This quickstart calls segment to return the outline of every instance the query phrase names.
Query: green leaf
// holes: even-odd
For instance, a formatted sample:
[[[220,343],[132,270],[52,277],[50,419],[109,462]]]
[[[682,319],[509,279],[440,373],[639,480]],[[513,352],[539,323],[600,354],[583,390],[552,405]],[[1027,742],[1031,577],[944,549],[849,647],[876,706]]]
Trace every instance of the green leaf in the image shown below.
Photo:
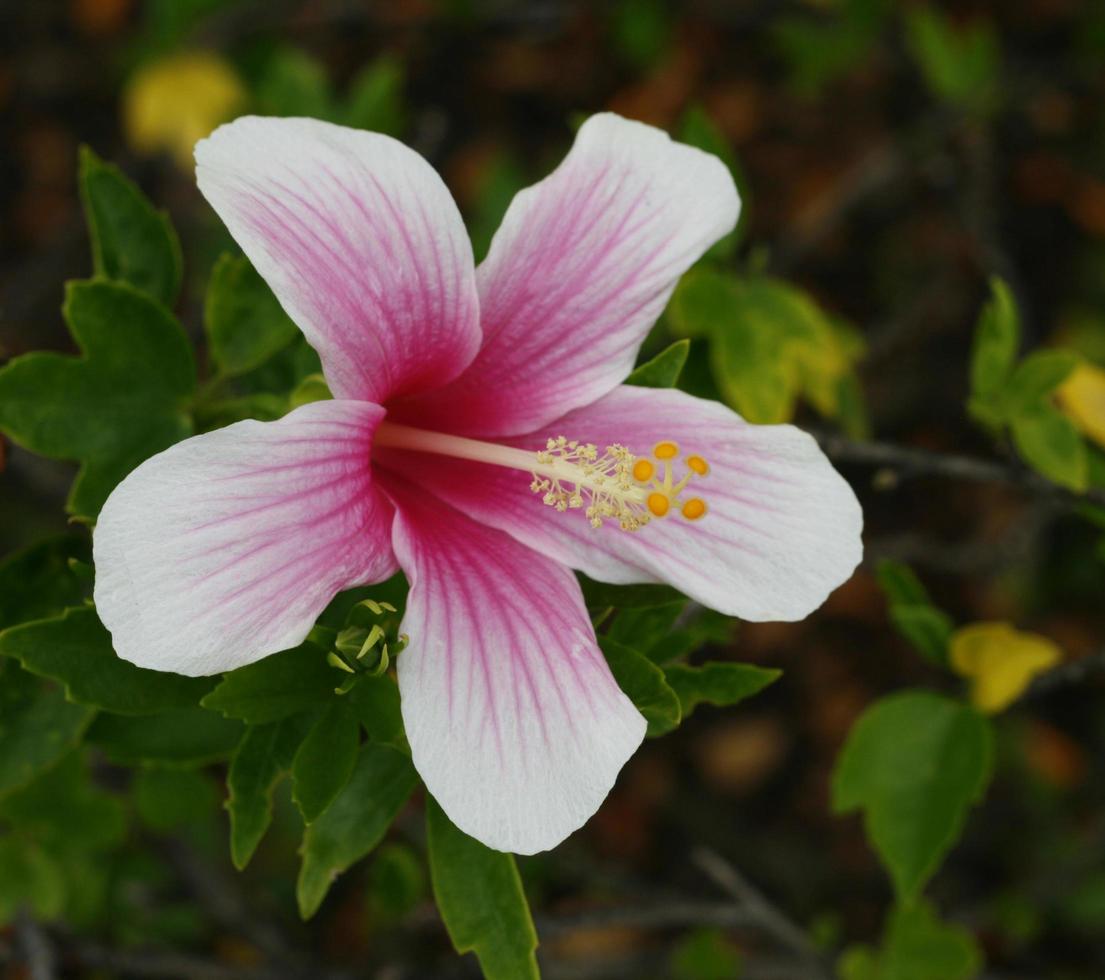
[[[1020,455],[1035,470],[1052,481],[1077,492],[1084,492],[1088,485],[1088,464],[1086,446],[1076,427],[1064,414],[1049,406],[1041,406],[1034,411],[1016,416],[1011,425],[1014,442]]]
[[[492,850],[457,829],[433,799],[427,797],[427,826],[428,852],[433,890],[438,908],[457,953],[475,952],[486,980],[539,980],[536,957],[537,937],[513,856]]]
[[[122,842],[126,833],[126,817],[119,799],[93,784],[86,757],[76,750],[51,769],[40,775],[30,784],[0,801],[0,819],[14,827],[21,837],[31,839],[44,846],[55,856],[112,848]]]
[[[378,58],[359,72],[351,82],[344,117],[344,125],[398,137],[404,128],[405,116],[402,100],[404,79],[403,65],[396,59],[385,55]]]
[[[623,383],[636,386],[658,388],[670,388],[675,386],[686,362],[690,345],[689,340],[685,339],[675,342],[647,362],[638,366]]]
[[[159,768],[139,770],[133,781],[132,792],[136,809],[143,822],[154,831],[165,833],[182,828],[202,824],[216,810],[217,800],[216,788],[209,777],[200,771],[178,770]]]
[[[46,540],[11,555],[0,561],[0,630],[25,622],[49,617],[81,602],[87,592],[87,585],[74,571],[70,561],[75,558],[84,561],[90,556],[87,540],[76,535],[66,535]]]
[[[332,703],[324,710],[300,746],[294,758],[292,767],[293,797],[303,816],[305,823],[310,825],[322,814],[349,780],[355,766],[360,745],[358,718],[348,700],[344,698]]]
[[[296,886],[297,899],[301,917],[307,919],[314,915],[336,877],[369,853],[380,841],[418,783],[418,777],[408,757],[392,747],[369,742],[363,747],[352,775],[346,785],[322,815],[307,828],[301,849],[302,863]]]
[[[606,635],[611,639],[640,652],[658,664],[670,658],[664,641],[687,606],[685,599],[673,602],[634,609],[619,609]]]
[[[981,20],[966,26],[955,25],[946,14],[931,6],[921,4],[910,7],[906,15],[906,40],[932,91],[939,97],[973,111],[988,112],[993,108],[997,98],[1000,68],[1000,52],[997,35],[992,24]]]
[[[29,783],[55,764],[77,744],[94,716],[92,709],[67,702],[59,689],[44,686],[41,681],[24,671],[13,661],[0,662],[0,746],[0,797]]]
[[[833,779],[833,809],[839,814],[862,808],[867,835],[890,874],[900,899],[909,900],[917,895],[960,834],[969,807],[981,797],[990,778],[992,761],[992,731],[986,719],[957,701],[928,692],[908,691],[883,699],[867,710],[855,724],[839,757]]]
[[[955,626],[950,616],[932,605],[892,605],[889,610],[889,617],[896,629],[921,655],[937,666],[946,666],[948,662],[948,648]]]
[[[741,958],[733,943],[720,930],[701,928],[695,930],[679,941],[673,949],[670,958],[672,980],[719,980],[741,977]]]
[[[876,573],[876,579],[890,603],[894,605],[930,605],[931,601],[928,592],[914,571],[906,563],[884,559],[878,562]]]
[[[385,925],[398,923],[417,907],[426,895],[427,885],[423,859],[413,848],[399,843],[390,843],[380,847],[372,861],[369,874],[369,911],[373,922]]]
[[[288,398],[288,404],[290,408],[296,408],[306,404],[329,399],[333,397],[323,375],[319,374],[311,374],[302,380],[291,393]]]
[[[738,301],[739,288],[733,277],[706,267],[696,267],[681,278],[673,294],[667,310],[669,320],[675,333],[686,338],[707,338],[731,320]]]
[[[329,81],[324,67],[320,62],[294,47],[283,46],[272,53],[257,84],[255,94],[259,108],[263,115],[307,117],[335,121],[337,114]]]
[[[27,671],[61,682],[69,700],[120,714],[142,715],[194,705],[214,686],[212,679],[189,677],[141,668],[119,658],[112,648],[111,637],[91,608],[69,609],[59,617],[22,624],[0,633],[0,654],[20,661]]]
[[[10,923],[21,908],[27,907],[36,918],[46,920],[54,919],[63,912],[66,896],[64,875],[59,865],[39,848],[13,837],[0,838],[0,924]]]
[[[274,654],[259,661],[225,674],[218,686],[200,702],[204,707],[255,725],[269,723],[327,703],[333,698],[335,689],[345,677],[327,664],[324,651],[309,641],[298,647]]]
[[[360,720],[369,738],[374,741],[391,744],[398,748],[405,748],[406,740],[401,713],[399,689],[395,680],[388,673],[377,676],[365,676],[360,679],[347,698]]]
[[[228,799],[226,805],[229,814],[231,827],[230,843],[232,860],[238,870],[245,869],[272,821],[272,800],[275,787],[290,769],[295,754],[305,736],[310,716],[301,715],[278,722],[249,727],[235,750],[227,776]]]
[[[704,702],[719,706],[731,706],[760,692],[781,676],[782,671],[747,664],[712,661],[700,667],[677,664],[667,667],[665,671],[667,682],[678,698],[684,718],[688,717],[698,705]]]
[[[0,371],[0,428],[28,450],[49,457],[80,461],[83,465],[68,501],[69,512],[93,518],[113,487],[140,462],[191,434],[192,426],[187,410],[194,386],[194,365],[191,347],[179,324],[160,304],[126,284],[101,281],[69,283],[63,312],[83,356],[78,358],[47,352],[33,352],[14,359]]]
[[[888,918],[881,950],[875,951],[867,947],[853,947],[844,954],[838,967],[841,980],[971,980],[979,974],[983,964],[981,952],[971,933],[961,927],[941,922],[929,903],[922,900],[894,908]]]
[[[1033,413],[1062,384],[1082,360],[1076,351],[1062,349],[1039,350],[1023,359],[1013,373],[1003,393],[1007,416],[1015,417],[1024,413]]]
[[[225,760],[229,757],[242,737],[242,725],[199,707],[168,710],[159,714],[154,723],[149,718],[101,714],[88,730],[87,741],[98,745],[111,760],[123,765],[147,764],[189,768]]]
[[[1020,342],[1020,330],[1018,310],[1010,288],[999,278],[991,278],[991,299],[984,307],[976,324],[970,366],[971,412],[989,425],[1001,422],[1000,395],[1013,371]]]
[[[648,722],[647,732],[648,736],[657,736],[677,728],[681,718],[680,701],[665,679],[664,672],[645,656],[633,649],[605,635],[600,638],[600,646],[613,675],[619,686]]]
[[[298,332],[296,325],[285,312],[269,287],[245,257],[225,253],[217,261],[212,271],[205,299],[204,322],[212,359],[221,376],[234,376],[253,370],[288,345]]]
[[[167,307],[171,307],[177,298],[181,282],[182,266],[180,243],[166,213],[155,210],[134,184],[115,166],[101,160],[89,147],[81,146],[79,180],[80,192],[91,239],[95,274],[113,280],[128,283]]]
[[[580,575],[580,581],[587,607],[594,609],[612,607],[620,609],[641,608],[686,600],[677,591],[669,586],[648,584],[624,586],[598,582]]]

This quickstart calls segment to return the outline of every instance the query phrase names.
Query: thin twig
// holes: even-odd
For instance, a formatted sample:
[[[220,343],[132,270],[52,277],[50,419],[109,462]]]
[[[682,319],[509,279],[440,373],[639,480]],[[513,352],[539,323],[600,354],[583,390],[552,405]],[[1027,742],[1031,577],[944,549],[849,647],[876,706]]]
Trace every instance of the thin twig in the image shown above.
[[[714,850],[699,848],[692,852],[691,860],[722,889],[734,898],[742,909],[754,918],[764,932],[776,939],[782,946],[795,954],[809,969],[808,977],[831,977],[830,972],[822,954],[812,943],[806,931],[792,921],[757,889],[733,866]]]
[[[731,902],[717,903],[678,900],[635,907],[608,907],[590,908],[567,914],[537,917],[538,932],[542,939],[552,940],[568,934],[593,929],[621,928],[649,930],[710,926],[720,928],[750,927],[759,924],[759,920],[748,911]]]
[[[27,969],[29,980],[54,980],[58,975],[54,946],[49,936],[26,910],[21,910],[15,921],[15,929],[17,940],[17,956],[21,953],[21,957]]]
[[[973,482],[994,483],[1011,486],[1071,508],[1086,504],[1105,506],[1105,490],[1094,488],[1082,493],[1076,493],[1054,483],[1030,470],[1014,464],[955,454],[950,454],[874,441],[855,441],[837,433],[814,433],[824,452],[834,461],[891,469],[899,479],[928,476],[936,476]]]
[[[1049,695],[1061,689],[1080,684],[1095,675],[1105,675],[1105,648],[1083,657],[1066,662],[1038,676],[1023,695],[1023,699],[1032,699]]]

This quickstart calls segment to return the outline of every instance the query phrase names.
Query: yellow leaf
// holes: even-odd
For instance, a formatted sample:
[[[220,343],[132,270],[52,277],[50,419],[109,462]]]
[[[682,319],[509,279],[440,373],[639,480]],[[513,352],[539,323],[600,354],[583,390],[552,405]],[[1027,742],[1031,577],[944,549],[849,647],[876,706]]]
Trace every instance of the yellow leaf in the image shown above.
[[[998,713],[1018,698],[1036,675],[1057,663],[1063,657],[1060,648],[1051,640],[1038,634],[1020,631],[1003,622],[979,622],[959,629],[953,634],[950,645],[950,662],[954,670],[971,681],[971,701],[978,709],[987,713]]]
[[[1105,370],[1082,361],[1059,388],[1057,394],[1060,407],[1082,433],[1100,445],[1105,446]]]
[[[233,68],[215,53],[196,51],[170,56],[141,67],[128,81],[123,92],[124,128],[129,145],[137,152],[144,154],[170,152],[183,169],[192,169],[194,144],[206,136],[221,123],[232,118],[244,105],[246,93]]]

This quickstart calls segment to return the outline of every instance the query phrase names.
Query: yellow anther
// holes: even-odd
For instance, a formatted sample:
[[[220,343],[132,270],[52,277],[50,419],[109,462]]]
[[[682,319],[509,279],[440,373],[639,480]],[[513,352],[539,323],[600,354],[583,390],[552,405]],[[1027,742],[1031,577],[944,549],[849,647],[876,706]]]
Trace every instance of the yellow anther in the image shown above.
[[[701,519],[707,513],[707,507],[704,501],[699,498],[693,498],[684,503],[682,510],[682,514],[685,519],[693,521]]]
[[[696,455],[692,455],[686,458],[686,464],[697,476],[705,476],[709,473],[710,467],[703,457]]]
[[[653,476],[655,472],[655,467],[653,463],[646,459],[638,459],[634,464],[632,472],[633,477],[637,482],[644,483],[650,480]]]
[[[675,458],[679,453],[679,448],[676,443],[669,441],[664,441],[656,444],[652,452],[656,458],[662,460],[669,460]]]
[[[666,515],[670,506],[670,501],[667,495],[657,492],[652,492],[647,499],[647,506],[652,515],[658,517],[662,517]]]

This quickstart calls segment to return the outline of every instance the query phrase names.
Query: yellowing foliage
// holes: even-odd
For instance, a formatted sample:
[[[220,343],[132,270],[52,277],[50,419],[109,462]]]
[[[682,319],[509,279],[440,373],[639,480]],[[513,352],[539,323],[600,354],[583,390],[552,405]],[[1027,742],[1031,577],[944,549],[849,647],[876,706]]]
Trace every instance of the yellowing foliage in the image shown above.
[[[193,167],[193,146],[221,123],[233,117],[245,104],[246,92],[233,68],[213,52],[193,51],[167,57],[140,68],[128,81],[123,92],[124,130],[129,143],[136,152],[147,154],[169,152],[184,170]]]
[[[1084,362],[1078,365],[1057,391],[1060,407],[1080,431],[1099,445],[1105,446],[1105,370]]]
[[[1052,640],[1038,634],[1020,631],[1003,622],[981,622],[962,627],[953,634],[950,644],[950,663],[955,671],[971,681],[971,702],[982,712],[995,713],[1007,707],[1021,695],[1035,676],[1058,662],[1062,657],[1062,651]]]

